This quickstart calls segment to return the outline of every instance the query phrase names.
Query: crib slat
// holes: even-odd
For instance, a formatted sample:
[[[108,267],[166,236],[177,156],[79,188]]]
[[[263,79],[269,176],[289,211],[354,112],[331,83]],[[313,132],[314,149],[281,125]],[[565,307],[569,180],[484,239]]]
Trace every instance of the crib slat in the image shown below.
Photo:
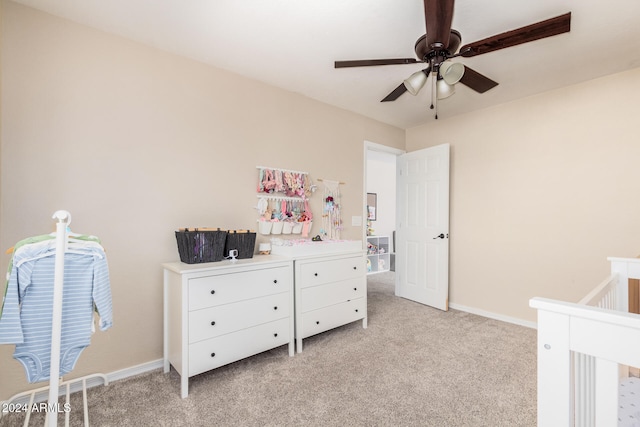
[[[575,398],[575,414],[576,426],[585,427],[594,427],[595,417],[594,419],[595,397],[595,363],[593,357],[580,353],[574,353],[574,360],[575,366],[574,370]]]

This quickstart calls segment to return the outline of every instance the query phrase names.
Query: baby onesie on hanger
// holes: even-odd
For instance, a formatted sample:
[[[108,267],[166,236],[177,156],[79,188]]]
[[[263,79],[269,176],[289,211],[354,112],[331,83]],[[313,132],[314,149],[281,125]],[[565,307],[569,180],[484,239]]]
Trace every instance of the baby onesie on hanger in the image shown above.
[[[48,234],[29,237],[19,241],[7,252],[11,254],[8,267],[5,288],[3,294],[3,298],[0,304],[0,318],[1,320],[6,294],[7,294],[8,282],[13,265],[13,259],[14,255],[22,246],[31,245],[45,241],[50,241],[55,240],[57,234],[53,233]],[[77,234],[72,237],[73,241],[92,242],[97,243],[99,246],[100,240],[96,236],[90,235]]]
[[[51,324],[53,305],[55,258],[55,248],[40,243],[24,247],[14,254],[13,266],[9,280],[3,316],[0,320],[0,343],[16,343],[14,358],[23,363],[29,383],[48,380],[50,372]],[[100,330],[106,330],[112,326],[112,304],[107,262],[104,252],[98,244],[91,242],[69,244],[69,250],[65,255],[61,340],[60,375],[64,375],[73,369],[82,350],[89,345],[92,331],[94,304],[100,315]]]

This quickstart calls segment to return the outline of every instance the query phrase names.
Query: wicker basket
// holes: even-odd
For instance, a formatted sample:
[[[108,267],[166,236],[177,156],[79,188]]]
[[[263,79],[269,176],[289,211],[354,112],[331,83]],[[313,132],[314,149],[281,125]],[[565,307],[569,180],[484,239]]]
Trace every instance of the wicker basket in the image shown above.
[[[256,233],[250,230],[230,230],[226,237],[226,242],[224,250],[224,254],[227,256],[230,250],[237,249],[238,253],[237,259],[252,258],[255,250]]]
[[[190,264],[220,261],[224,258],[224,248],[226,241],[227,231],[216,229],[201,229],[195,228],[191,229],[185,228],[175,232],[177,244],[181,262]]]

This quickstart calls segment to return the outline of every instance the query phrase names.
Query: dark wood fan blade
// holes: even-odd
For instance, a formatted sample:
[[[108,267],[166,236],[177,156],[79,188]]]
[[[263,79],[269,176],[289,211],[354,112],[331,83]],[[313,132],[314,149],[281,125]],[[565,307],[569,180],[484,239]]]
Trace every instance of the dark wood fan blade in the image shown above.
[[[498,85],[498,83],[483,75],[474,70],[467,66],[465,66],[465,71],[462,78],[459,82],[480,93],[483,93],[489,90]]]
[[[362,60],[358,60],[336,61],[334,67],[337,68],[357,67],[368,66],[390,65],[403,64],[410,64],[419,63],[423,62],[413,58],[396,58],[394,59],[382,59]]]
[[[501,49],[533,41],[571,31],[570,30],[571,12],[563,15],[503,33],[463,46],[460,50],[460,55],[464,57],[471,57],[495,51]]]
[[[424,0],[425,18],[426,25],[427,45],[427,49],[446,49],[449,45],[449,40],[453,15],[454,4],[454,0]]]
[[[382,98],[381,102],[385,102],[394,101],[399,97],[405,92],[407,91],[406,86],[402,83],[390,93],[383,99]]]

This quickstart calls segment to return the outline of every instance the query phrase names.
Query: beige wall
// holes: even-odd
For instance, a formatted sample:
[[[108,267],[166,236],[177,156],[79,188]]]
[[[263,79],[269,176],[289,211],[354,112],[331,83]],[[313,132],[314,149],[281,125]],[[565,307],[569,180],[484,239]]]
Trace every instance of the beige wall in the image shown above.
[[[162,358],[162,283],[160,263],[178,259],[173,231],[180,226],[217,226],[225,228],[255,228],[257,165],[308,171],[312,177],[344,181],[342,204],[346,238],[361,239],[362,228],[351,227],[351,216],[363,214],[363,145],[366,140],[403,149],[406,132],[295,94],[47,15],[11,2],[4,2],[2,53],[2,170],[0,239],[4,250],[23,237],[54,231],[51,215],[59,208],[71,211],[73,231],[101,236],[109,258],[115,316],[113,329],[95,334],[90,347],[81,356],[73,376],[96,371],[109,372]],[[27,388],[22,367],[12,359],[13,346],[0,346],[0,400]],[[319,215],[321,195],[312,198],[312,209]],[[3,256],[1,269],[6,269],[9,256]]]
[[[535,322],[535,311],[527,307],[529,298],[539,296],[575,301],[609,274],[608,256],[635,256],[640,254],[640,142],[638,134],[640,72],[640,68],[634,70],[451,119],[441,119],[435,124],[407,130],[407,152],[442,143],[451,143],[450,262],[450,302],[454,304]]]

